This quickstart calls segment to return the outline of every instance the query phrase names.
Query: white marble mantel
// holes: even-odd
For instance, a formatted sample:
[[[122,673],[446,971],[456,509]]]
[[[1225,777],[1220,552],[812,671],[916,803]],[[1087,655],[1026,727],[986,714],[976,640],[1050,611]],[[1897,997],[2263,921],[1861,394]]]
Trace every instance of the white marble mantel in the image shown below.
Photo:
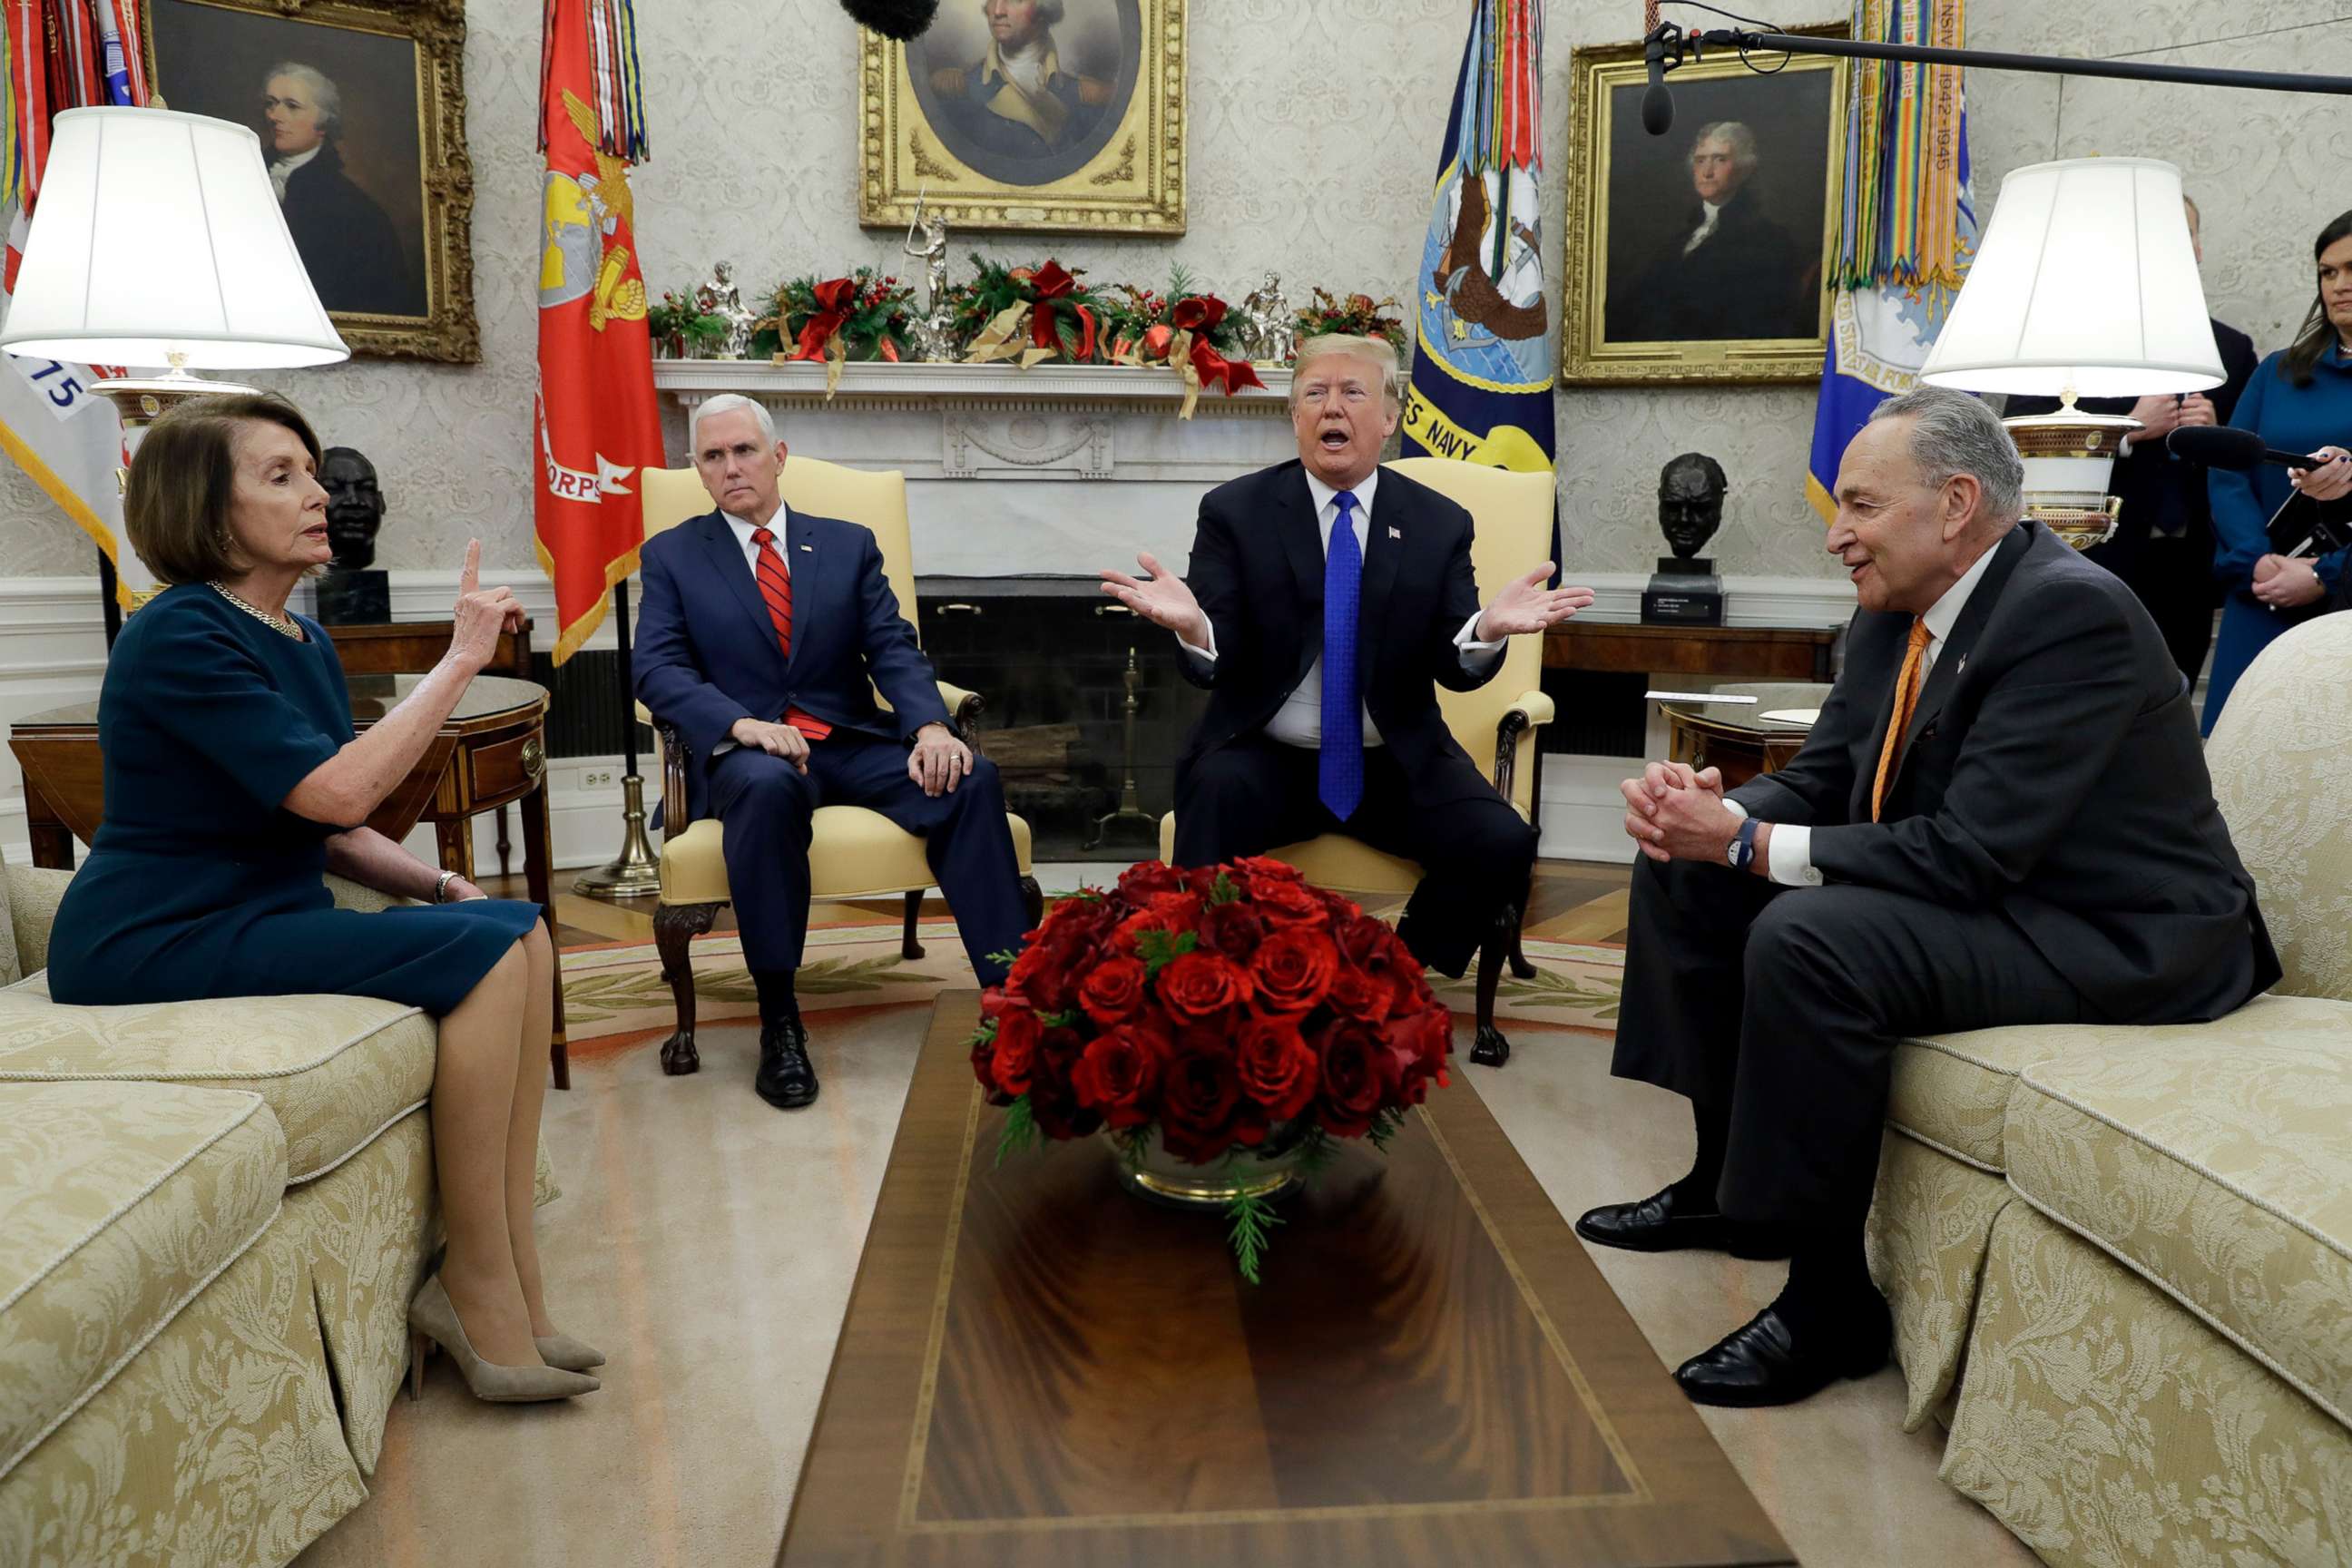
[[[1217,483],[1296,455],[1287,413],[1288,370],[1260,368],[1266,389],[1203,394],[1191,420],[1179,419],[1182,384],[1166,370],[1043,363],[1024,372],[1007,364],[853,363],[843,367],[836,394],[828,401],[822,365],[741,361],[656,360],[655,384],[670,401],[665,416],[671,451],[686,451],[688,411],[722,392],[750,395],[772,408],[782,437],[798,451],[862,468],[899,469],[907,475],[916,567],[921,576],[1091,575],[1103,565],[1128,566],[1142,550],[1181,570],[1190,550],[1200,497]]]

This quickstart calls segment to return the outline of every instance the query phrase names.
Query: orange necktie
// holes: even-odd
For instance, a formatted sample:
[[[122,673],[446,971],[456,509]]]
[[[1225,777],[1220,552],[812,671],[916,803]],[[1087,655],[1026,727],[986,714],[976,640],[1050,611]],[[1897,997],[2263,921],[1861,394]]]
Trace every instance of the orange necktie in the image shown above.
[[[1932,638],[1923,617],[1915,617],[1909,635],[1906,655],[1899,672],[1889,725],[1874,778],[1872,799],[1872,821],[1879,821],[1884,799],[1906,733],[1918,700],[1925,653]]]
[[[781,649],[788,662],[791,650],[793,607],[790,575],[773,544],[774,532],[765,527],[753,529],[751,537],[759,552],[756,581],[777,634]],[[831,733],[831,725],[795,708],[790,708],[784,721],[813,741],[823,740]]]

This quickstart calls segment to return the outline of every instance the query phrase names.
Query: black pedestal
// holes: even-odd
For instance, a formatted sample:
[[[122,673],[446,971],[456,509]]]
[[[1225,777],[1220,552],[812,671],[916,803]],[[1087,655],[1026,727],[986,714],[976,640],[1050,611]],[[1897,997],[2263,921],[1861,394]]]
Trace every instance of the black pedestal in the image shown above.
[[[321,625],[374,625],[389,623],[388,574],[381,570],[369,569],[357,571],[331,571],[317,582],[318,618]]]
[[[1718,626],[1724,624],[1724,593],[1721,579],[1715,574],[1711,558],[1657,558],[1657,570],[1643,594],[1642,623]]]

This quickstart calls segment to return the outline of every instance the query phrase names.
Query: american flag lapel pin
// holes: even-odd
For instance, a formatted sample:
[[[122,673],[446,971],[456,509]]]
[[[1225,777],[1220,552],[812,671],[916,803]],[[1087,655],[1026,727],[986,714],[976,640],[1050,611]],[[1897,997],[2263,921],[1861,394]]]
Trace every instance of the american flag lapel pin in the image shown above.
[[[1388,529],[1388,536],[1393,540],[1402,540],[1402,530],[1391,525]]]
[[[814,552],[814,545],[804,542],[798,547],[804,552]]]

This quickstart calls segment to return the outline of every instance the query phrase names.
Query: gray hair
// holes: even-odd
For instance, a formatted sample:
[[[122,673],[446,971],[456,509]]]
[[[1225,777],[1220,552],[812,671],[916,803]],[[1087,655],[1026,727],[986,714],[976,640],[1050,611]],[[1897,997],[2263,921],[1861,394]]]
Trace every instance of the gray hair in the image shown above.
[[[772,448],[779,438],[772,414],[764,405],[742,395],[729,393],[709,397],[697,405],[690,416],[689,431],[689,448],[698,447],[698,428],[703,420],[713,416],[741,410],[751,413],[765,444]]]
[[[341,98],[339,89],[333,80],[314,68],[305,64],[285,60],[273,68],[265,76],[265,91],[268,80],[282,77],[291,78],[302,83],[310,93],[320,111],[319,128],[322,135],[336,133],[341,130]]]
[[[1713,122],[1702,127],[1691,144],[1690,155],[1695,158],[1708,143],[1718,141],[1727,144],[1731,153],[1735,167],[1743,178],[1752,174],[1759,161],[1754,133],[1744,122],[1732,121]]]
[[[1393,409],[1402,405],[1400,362],[1394,346],[1383,338],[1331,333],[1311,337],[1299,343],[1292,369],[1290,405],[1296,409],[1301,385],[1309,366],[1316,360],[1342,355],[1368,361],[1379,367],[1385,404]]]
[[[1910,453],[1925,481],[1933,488],[1961,473],[1976,479],[1980,488],[1982,517],[2005,525],[2016,522],[2022,511],[2023,463],[2011,436],[1989,406],[1977,396],[1950,388],[1927,385],[1881,403],[1870,416],[1871,424],[1894,417],[1914,420],[1909,435]]]

